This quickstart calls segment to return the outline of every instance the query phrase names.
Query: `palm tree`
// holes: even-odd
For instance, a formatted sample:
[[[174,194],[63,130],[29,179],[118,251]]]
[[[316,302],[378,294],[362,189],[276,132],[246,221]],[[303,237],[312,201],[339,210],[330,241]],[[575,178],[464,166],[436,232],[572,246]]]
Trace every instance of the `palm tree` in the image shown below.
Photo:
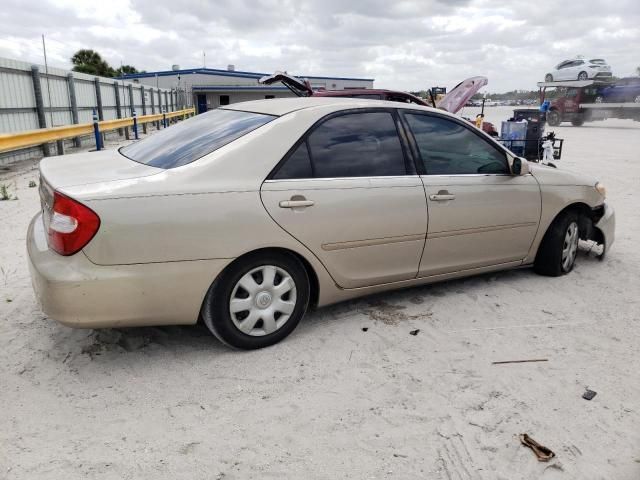
[[[89,49],[80,49],[72,56],[71,61],[74,65],[73,70],[79,72],[102,76],[113,77],[115,72],[101,56],[96,51]]]

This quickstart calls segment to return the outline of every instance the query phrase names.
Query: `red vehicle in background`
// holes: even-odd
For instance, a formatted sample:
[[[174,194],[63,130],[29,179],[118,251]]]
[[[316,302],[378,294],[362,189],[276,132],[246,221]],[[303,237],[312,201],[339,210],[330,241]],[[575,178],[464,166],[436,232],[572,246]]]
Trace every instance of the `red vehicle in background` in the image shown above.
[[[411,103],[431,107],[441,108],[452,113],[456,113],[463,108],[470,98],[483,86],[487,84],[487,79],[483,77],[473,77],[464,81],[459,84],[441,99],[434,104],[414,95],[405,92],[382,89],[356,89],[334,90],[313,90],[309,82],[292,76],[282,72],[276,72],[275,74],[260,78],[259,83],[266,85],[281,82],[296,95],[302,97],[340,97],[357,98],[392,101],[404,103]],[[482,128],[484,132],[497,138],[498,132],[491,122],[484,122]],[[476,123],[472,120],[467,119],[472,123]]]
[[[567,120],[574,126],[580,126],[587,122],[603,120],[610,118],[629,119],[640,121],[640,102],[630,101],[616,101],[604,102],[603,91],[614,88],[618,83],[593,80],[584,81],[548,82],[538,82],[540,92],[540,103],[544,102],[548,89],[555,89],[546,117],[547,124],[554,127]]]

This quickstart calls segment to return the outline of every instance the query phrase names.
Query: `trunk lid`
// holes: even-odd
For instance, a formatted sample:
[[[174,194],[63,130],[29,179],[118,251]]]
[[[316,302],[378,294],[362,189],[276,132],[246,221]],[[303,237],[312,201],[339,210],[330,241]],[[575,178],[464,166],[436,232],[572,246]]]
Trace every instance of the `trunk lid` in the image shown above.
[[[307,97],[313,95],[313,91],[308,81],[297,78],[282,72],[277,72],[272,75],[265,76],[259,79],[259,83],[265,85],[270,85],[274,83],[281,82],[295,94],[300,97]]]
[[[488,80],[486,77],[476,76],[467,79],[461,82],[448,93],[437,103],[437,107],[445,110],[451,113],[456,113],[461,110],[474,94],[478,92],[478,90],[487,84]]]
[[[45,158],[40,163],[40,177],[53,189],[136,178],[162,173],[164,169],[153,167],[132,161],[122,155],[116,150],[105,150],[97,152],[90,152],[54,157]]]

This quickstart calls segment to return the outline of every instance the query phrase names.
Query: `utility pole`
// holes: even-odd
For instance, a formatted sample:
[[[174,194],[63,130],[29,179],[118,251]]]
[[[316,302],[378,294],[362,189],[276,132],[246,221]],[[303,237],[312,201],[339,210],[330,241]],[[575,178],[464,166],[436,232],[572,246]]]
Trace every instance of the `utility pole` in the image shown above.
[[[53,108],[51,98],[51,93],[48,72],[48,66],[46,50],[45,37],[42,33],[43,55],[44,53],[45,71],[46,79],[48,95],[49,105],[50,126],[53,127]]]

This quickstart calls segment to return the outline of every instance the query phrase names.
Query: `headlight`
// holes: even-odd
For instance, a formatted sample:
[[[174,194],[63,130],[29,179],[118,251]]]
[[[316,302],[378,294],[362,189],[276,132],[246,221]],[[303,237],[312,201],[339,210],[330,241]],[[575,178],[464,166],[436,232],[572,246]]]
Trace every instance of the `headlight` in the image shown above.
[[[606,189],[604,185],[602,183],[598,182],[595,185],[595,189],[604,199],[606,196]]]

